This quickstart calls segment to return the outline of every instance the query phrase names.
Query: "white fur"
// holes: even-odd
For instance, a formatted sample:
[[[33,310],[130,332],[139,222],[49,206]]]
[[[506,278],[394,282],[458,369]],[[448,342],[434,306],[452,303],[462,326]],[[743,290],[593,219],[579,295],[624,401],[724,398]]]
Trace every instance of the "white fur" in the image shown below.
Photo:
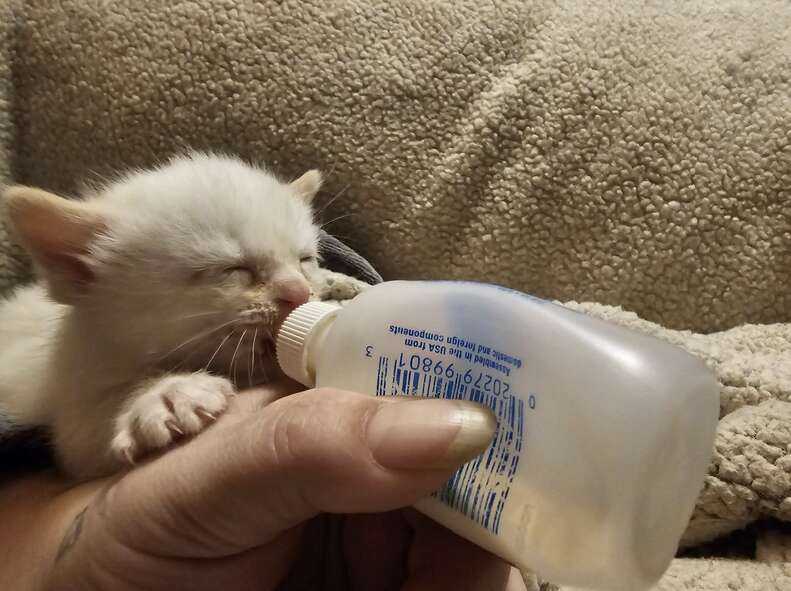
[[[196,154],[174,160],[159,169],[133,173],[86,197],[86,206],[99,213],[105,224],[91,241],[84,261],[95,279],[69,304],[55,303],[42,283],[21,289],[0,306],[0,406],[21,424],[50,426],[62,468],[79,479],[111,473],[120,467],[118,456],[134,456],[169,444],[177,433],[193,434],[209,421],[196,419],[221,413],[231,386],[264,382],[277,371],[271,356],[272,330],[292,306],[282,299],[300,299],[307,284],[314,298],[320,272],[314,260],[299,262],[302,257],[316,255],[317,235],[309,203],[321,179],[315,172],[292,184],[283,183],[266,171],[227,157]],[[59,275],[44,263],[41,278],[53,285]],[[225,270],[242,266],[254,269],[254,277],[247,270]]]

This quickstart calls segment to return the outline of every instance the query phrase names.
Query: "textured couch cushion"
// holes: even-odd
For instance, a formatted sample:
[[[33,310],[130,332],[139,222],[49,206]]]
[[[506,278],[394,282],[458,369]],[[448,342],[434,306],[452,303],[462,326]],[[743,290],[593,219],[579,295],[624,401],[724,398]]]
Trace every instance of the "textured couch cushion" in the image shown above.
[[[0,0],[0,186],[9,181],[11,177],[14,141],[14,124],[12,115],[13,87],[12,62],[15,27],[14,13],[8,1]],[[28,269],[20,249],[12,243],[4,219],[2,202],[0,199],[0,296],[15,285],[19,281],[28,277]]]
[[[154,1],[104,2],[29,0],[20,13],[16,71],[20,179],[70,191],[81,176],[127,165],[147,165],[185,146],[224,148],[266,161],[289,176],[315,165],[328,171],[331,193],[349,187],[325,215],[353,214],[331,226],[367,253],[385,277],[476,278],[505,284],[546,297],[616,303],[668,326],[712,330],[743,323],[791,319],[791,252],[788,221],[791,214],[791,77],[791,4],[781,1],[562,2],[511,0],[482,3],[476,0],[412,1]]]

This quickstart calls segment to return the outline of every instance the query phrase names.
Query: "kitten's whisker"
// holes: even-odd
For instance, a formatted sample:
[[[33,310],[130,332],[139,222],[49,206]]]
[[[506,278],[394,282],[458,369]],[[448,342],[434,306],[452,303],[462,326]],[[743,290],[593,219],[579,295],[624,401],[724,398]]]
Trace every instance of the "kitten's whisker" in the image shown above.
[[[166,354],[161,357],[160,360],[164,359],[168,357],[176,352],[185,346],[197,340],[205,337],[233,323],[234,321],[233,319],[218,326],[201,332],[188,339],[172,350]]]
[[[337,167],[337,162],[334,162],[330,170],[330,171],[325,174],[325,178],[331,178],[335,171]]]
[[[236,369],[235,362],[236,356],[241,346],[242,342],[248,331],[245,329],[242,334],[232,356],[231,363],[229,368],[229,372],[231,380],[235,383],[236,381]]]
[[[182,316],[173,320],[177,321],[195,318],[222,314],[225,312],[219,311],[211,311],[209,312],[205,312],[188,315]]]
[[[269,382],[269,381],[266,369],[266,364],[264,363],[262,363],[262,369],[263,383],[265,383]]]
[[[209,370],[211,364],[229,338],[236,332],[233,329],[220,343],[217,348],[204,366],[204,370],[207,371]]]
[[[315,213],[315,216],[319,216],[333,203],[349,189],[351,183],[348,183],[334,196],[326,203],[322,206],[320,210]]]
[[[235,322],[235,320],[231,320],[220,325],[197,334],[182,343],[167,353],[157,359],[157,361],[162,361],[171,355],[175,353],[187,345],[197,340],[205,337],[212,333],[217,331]]]
[[[347,246],[351,247],[358,248],[355,244],[356,240],[354,238],[347,235],[340,234],[333,232],[332,237],[336,238],[343,241]]]
[[[266,335],[268,343],[268,351],[270,358],[275,360],[275,365],[277,365],[275,353],[275,338],[271,329],[267,327],[266,331]],[[262,371],[264,382],[268,382],[269,380],[268,374],[266,368],[266,364],[262,361]]]
[[[191,350],[189,354],[185,357],[177,362],[174,366],[167,370],[167,374],[173,372],[189,361],[190,357],[191,359],[199,349],[200,343],[196,343],[190,348]]]
[[[258,328],[256,326],[252,341],[251,351],[250,362],[248,369],[249,386],[252,387],[252,377],[254,373],[255,361],[256,342],[258,333]]]
[[[267,328],[266,327],[264,335],[268,341],[274,343],[274,337],[272,332],[271,329]]]
[[[319,228],[322,229],[331,224],[342,219],[355,215],[355,214],[356,213],[352,212],[336,217],[331,220],[320,225]]]

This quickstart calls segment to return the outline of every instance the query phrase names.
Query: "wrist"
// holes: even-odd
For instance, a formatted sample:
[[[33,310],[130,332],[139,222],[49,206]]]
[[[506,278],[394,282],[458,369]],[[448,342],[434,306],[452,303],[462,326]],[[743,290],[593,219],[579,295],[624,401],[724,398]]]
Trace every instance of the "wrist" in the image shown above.
[[[103,482],[93,482],[73,487],[53,473],[41,473],[9,483],[0,490],[0,514],[5,518],[1,544],[7,548],[2,554],[7,557],[5,564],[0,564],[0,588],[24,591],[64,591],[67,587],[52,583],[57,579],[71,535],[72,543],[76,542],[74,527],[80,514],[96,495]]]
[[[46,576],[51,562],[52,553],[57,546],[56,534],[50,522],[52,505],[66,487],[57,477],[50,473],[43,473],[16,477],[0,484],[0,519],[3,524],[0,534],[0,588],[24,591],[39,591]]]

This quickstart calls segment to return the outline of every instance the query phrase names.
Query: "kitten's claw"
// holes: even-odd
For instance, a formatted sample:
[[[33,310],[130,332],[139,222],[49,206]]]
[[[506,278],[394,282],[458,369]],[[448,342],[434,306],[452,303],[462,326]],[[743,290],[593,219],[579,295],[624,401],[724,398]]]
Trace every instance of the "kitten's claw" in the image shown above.
[[[145,383],[133,393],[127,406],[116,420],[116,432],[111,445],[113,453],[122,462],[134,463],[134,458],[155,450],[164,448],[185,437],[194,435],[211,425],[226,408],[229,396],[234,392],[233,386],[227,379],[213,376],[203,371],[192,374],[181,374],[162,377]]]
[[[130,466],[134,466],[135,464],[135,460],[130,448],[125,448],[122,450],[122,454],[124,459]]]
[[[209,412],[202,408],[197,408],[193,411],[202,418],[208,423],[211,423],[217,420],[217,416],[214,414]]]
[[[182,437],[186,434],[184,432],[178,425],[174,420],[166,420],[165,424],[172,434],[176,437]]]

